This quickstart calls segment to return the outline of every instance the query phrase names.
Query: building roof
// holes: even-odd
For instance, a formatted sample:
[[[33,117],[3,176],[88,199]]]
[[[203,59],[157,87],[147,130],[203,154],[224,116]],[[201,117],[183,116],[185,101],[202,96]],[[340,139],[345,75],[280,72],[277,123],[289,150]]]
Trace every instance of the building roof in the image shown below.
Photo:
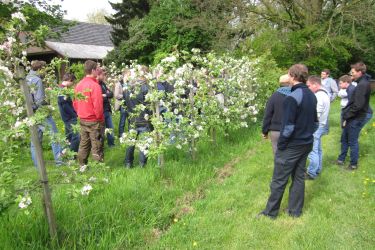
[[[114,46],[111,40],[111,35],[112,27],[109,25],[89,23],[77,22],[71,27],[70,26],[68,31],[61,34],[61,38],[57,39],[47,39],[47,41],[67,43],[78,44],[94,45],[112,47]]]
[[[113,47],[82,44],[66,43],[46,41],[46,46],[59,54],[68,58],[77,59],[103,59],[107,54],[107,53],[113,49]]]
[[[77,59],[102,59],[106,56],[108,52],[112,50],[114,46],[111,40],[111,35],[112,27],[108,25],[87,23],[79,22],[75,22],[75,24],[69,28],[68,32],[61,33],[61,37],[57,39],[53,38],[49,38],[45,40],[46,48],[29,47],[27,51],[28,55],[44,54],[56,52],[57,53],[68,58]]]

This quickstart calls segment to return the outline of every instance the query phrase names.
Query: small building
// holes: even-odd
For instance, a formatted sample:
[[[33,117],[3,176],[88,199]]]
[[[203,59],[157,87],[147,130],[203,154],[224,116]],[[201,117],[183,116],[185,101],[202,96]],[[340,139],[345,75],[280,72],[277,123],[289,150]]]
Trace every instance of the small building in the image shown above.
[[[112,27],[108,25],[79,22],[74,22],[67,32],[62,33],[60,39],[54,39],[50,38],[45,41],[45,48],[35,47],[29,47],[27,50],[27,56],[29,60],[42,60],[49,62],[55,57],[60,57],[67,58],[72,63],[89,59],[97,61],[102,61],[109,51],[111,51],[114,47],[111,38]]]

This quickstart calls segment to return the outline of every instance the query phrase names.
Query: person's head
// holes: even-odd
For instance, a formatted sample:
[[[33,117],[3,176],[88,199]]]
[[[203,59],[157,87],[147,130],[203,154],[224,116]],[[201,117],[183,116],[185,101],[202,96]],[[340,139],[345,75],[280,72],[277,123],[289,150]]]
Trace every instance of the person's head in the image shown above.
[[[129,68],[125,68],[122,73],[123,79],[124,82],[128,82],[131,75],[131,72]]]
[[[97,77],[97,73],[96,71],[97,67],[97,63],[91,60],[86,60],[84,64],[84,71],[87,77],[88,76]]]
[[[329,77],[330,75],[330,70],[328,69],[323,69],[321,73],[321,79],[325,79]]]
[[[46,62],[44,61],[37,60],[33,60],[31,63],[31,68],[33,71],[37,71],[43,68],[46,64]]]
[[[340,89],[347,89],[351,83],[352,81],[352,80],[351,76],[348,75],[344,75],[340,77],[339,80],[339,85]]]
[[[289,75],[287,74],[280,76],[279,81],[280,85],[283,86],[289,86],[290,84],[290,82]]]
[[[306,84],[313,93],[316,93],[321,87],[321,78],[318,76],[310,76],[308,79]]]
[[[97,75],[97,79],[100,81],[105,81],[106,77],[106,71],[102,68],[98,67],[96,71]]]
[[[306,81],[308,77],[308,69],[305,65],[301,64],[296,64],[292,66],[291,66],[288,71],[288,77],[289,75],[291,85],[294,85],[298,83],[306,83]]]
[[[72,86],[74,81],[75,81],[76,78],[74,74],[70,73],[65,73],[62,79],[63,80],[62,85],[68,87]]]
[[[356,80],[360,78],[361,77],[366,74],[367,69],[366,65],[362,62],[357,62],[359,63],[352,64],[351,67],[351,74],[353,79]]]

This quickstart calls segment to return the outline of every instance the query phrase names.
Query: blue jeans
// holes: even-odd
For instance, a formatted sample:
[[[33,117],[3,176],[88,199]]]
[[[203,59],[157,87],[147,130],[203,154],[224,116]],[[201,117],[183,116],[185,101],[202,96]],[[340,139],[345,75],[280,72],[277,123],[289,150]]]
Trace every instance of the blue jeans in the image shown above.
[[[370,121],[373,115],[372,113],[367,113],[366,116],[361,123],[361,129]]]
[[[328,129],[326,125],[325,126],[319,125],[318,129],[317,129],[313,135],[314,137],[313,147],[308,157],[309,161],[309,165],[307,171],[307,172],[310,176],[314,178],[321,172],[322,168],[322,161],[323,157],[321,141],[321,137],[326,134],[328,133]]]
[[[104,111],[105,123],[105,128],[109,128],[113,130],[113,124],[112,119],[111,112],[107,111]],[[111,133],[107,133],[107,140],[108,146],[112,146],[116,145],[114,143],[115,139],[112,131]]]
[[[45,118],[45,122],[46,123],[37,125],[38,138],[41,144],[42,144],[44,130],[47,126],[52,136],[56,135],[58,133],[56,125],[51,115]],[[52,143],[51,144],[55,162],[56,165],[62,165],[63,163],[61,159],[61,155],[62,149],[59,143],[52,141]],[[30,146],[31,151],[31,155],[34,165],[36,168],[38,167],[36,157],[35,147],[33,143],[31,141],[31,148]]]
[[[122,107],[120,107],[120,112],[119,129],[119,138],[121,138],[123,133],[124,133],[125,126],[126,120],[128,117],[128,112]]]
[[[135,146],[129,146],[126,150],[125,160],[125,164],[128,165],[133,165],[134,157]],[[147,127],[137,127],[134,129],[138,132],[137,133],[136,139],[138,139],[139,135],[146,132],[148,132],[151,130]],[[139,162],[141,166],[144,166],[147,162],[147,156],[141,151],[139,154]]]
[[[363,119],[362,120],[358,120],[354,119],[354,120],[349,121],[343,129],[341,137],[341,152],[338,158],[339,161],[345,161],[346,156],[349,149],[350,147],[350,165],[357,165],[358,160],[359,156],[359,145],[358,141],[360,132],[365,123]]]
[[[66,139],[69,141],[70,145],[70,150],[77,153],[78,151],[80,139],[79,133],[78,132],[74,132],[72,126],[77,124],[77,119],[72,119],[64,123],[65,127],[65,131]]]

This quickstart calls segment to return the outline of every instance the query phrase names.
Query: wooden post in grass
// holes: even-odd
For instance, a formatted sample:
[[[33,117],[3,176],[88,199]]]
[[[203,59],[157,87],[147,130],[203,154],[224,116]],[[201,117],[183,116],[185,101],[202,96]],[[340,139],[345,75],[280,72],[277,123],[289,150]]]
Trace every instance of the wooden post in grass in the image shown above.
[[[155,111],[158,123],[161,121],[160,108],[160,102],[158,101],[156,102],[155,103]],[[164,155],[163,153],[159,153],[158,156],[158,164],[162,172],[164,165],[165,161],[164,159]],[[161,144],[161,136],[159,131],[157,130],[160,128],[157,128],[156,131],[156,139],[157,147],[159,148]]]
[[[194,93],[193,88],[190,88],[189,97],[190,106],[191,112],[191,119],[193,123],[194,121]],[[194,136],[191,140],[191,146],[190,144],[191,150],[191,156],[193,161],[197,160],[196,159],[196,149],[195,151],[196,146],[196,142]]]
[[[30,130],[32,143],[34,144],[39,175],[43,190],[43,203],[45,215],[47,219],[49,227],[49,231],[52,242],[57,242],[57,228],[52,204],[51,193],[49,186],[48,181],[47,173],[43,157],[42,148],[41,144],[38,137],[37,125],[31,125]],[[30,119],[34,114],[30,94],[30,90],[25,80],[25,72],[23,67],[18,67],[16,70],[16,76],[21,86],[25,99],[27,114]]]

